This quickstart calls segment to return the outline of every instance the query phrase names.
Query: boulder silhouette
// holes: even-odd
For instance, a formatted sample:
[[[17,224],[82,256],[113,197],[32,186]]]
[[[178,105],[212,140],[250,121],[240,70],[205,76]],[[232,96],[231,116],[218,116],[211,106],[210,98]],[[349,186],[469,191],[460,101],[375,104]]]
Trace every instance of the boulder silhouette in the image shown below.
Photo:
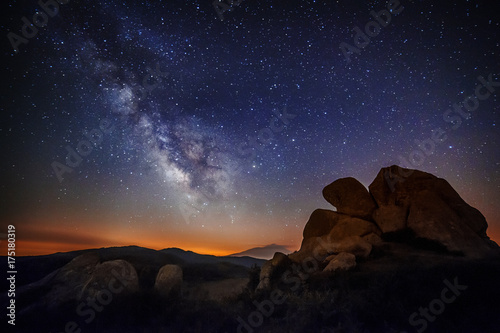
[[[407,227],[414,232],[417,237],[434,241],[444,246],[448,251],[465,253],[470,256],[481,256],[487,253],[490,249],[489,243],[484,238],[479,236],[470,226],[463,217],[447,204],[437,193],[429,191],[423,190],[413,196],[409,209],[409,213],[407,221]]]
[[[169,264],[161,267],[157,275],[154,287],[155,291],[159,294],[164,297],[169,297],[173,296],[176,297],[180,295],[183,281],[183,272],[181,267],[177,265],[173,265]]]
[[[326,186],[322,192],[324,199],[337,208],[337,212],[364,219],[371,220],[373,212],[376,207],[375,202],[365,187],[357,180],[351,177],[339,179]]]
[[[480,212],[466,203],[447,181],[428,173],[416,170],[406,169],[396,166],[382,168],[372,183],[369,187],[370,191],[378,206],[373,215],[374,220],[384,233],[410,229],[416,237],[435,241],[444,246],[448,250],[475,256],[484,254],[491,248],[492,244],[486,234],[487,224],[486,220]]]

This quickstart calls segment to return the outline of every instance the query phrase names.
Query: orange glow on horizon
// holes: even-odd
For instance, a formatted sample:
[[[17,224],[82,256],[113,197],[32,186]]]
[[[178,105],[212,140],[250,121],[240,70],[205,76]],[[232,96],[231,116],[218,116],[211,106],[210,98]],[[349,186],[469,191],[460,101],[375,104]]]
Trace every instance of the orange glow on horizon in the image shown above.
[[[260,243],[254,242],[258,233],[253,229],[243,234],[236,234],[234,231],[222,232],[211,230],[192,230],[188,232],[174,231],[167,233],[149,229],[140,230],[120,229],[104,224],[81,230],[76,230],[48,225],[38,221],[30,227],[16,230],[16,256],[32,256],[53,254],[59,252],[64,252],[111,247],[119,247],[132,245],[157,250],[174,247],[202,254],[208,254],[222,256],[240,252],[256,247],[262,247],[273,243],[286,246],[292,252],[300,247],[302,236],[293,230],[287,231],[285,235],[277,233],[271,226],[266,238],[260,238]],[[490,223],[487,234],[491,239],[500,245],[500,227],[495,223]],[[7,254],[7,242],[0,241],[1,252]],[[282,239],[291,239],[294,240],[283,243]],[[280,235],[279,239],[273,238],[273,235]]]
[[[108,231],[105,226],[97,228],[76,231],[40,224],[16,231],[16,247],[15,252],[16,256],[28,256],[47,255],[57,253],[100,248],[129,246],[133,245],[156,250],[175,247],[188,251],[192,251],[201,254],[207,254],[221,256],[228,255],[247,250],[253,247],[264,246],[273,243],[272,239],[269,243],[252,245],[245,242],[236,237],[228,235],[217,235],[213,233],[209,235],[201,233],[170,233],[168,238],[164,234],[149,230],[135,231],[128,231],[123,229]],[[7,242],[0,242],[3,253],[7,253]]]
[[[206,254],[220,256],[224,256],[243,251],[249,249],[247,248],[243,249],[239,246],[220,248],[197,245],[190,246],[179,243],[167,245],[163,242],[154,242],[136,243],[132,242],[128,243],[124,242],[95,244],[78,244],[59,242],[29,241],[24,241],[20,240],[16,242],[16,256],[29,256],[48,255],[60,252],[70,252],[74,251],[112,247],[137,246],[157,250],[161,250],[167,248],[179,248],[188,251],[192,251],[199,254]],[[500,232],[488,233],[490,238],[498,244],[500,245]],[[7,253],[6,241],[2,246],[2,252]],[[292,251],[295,249],[289,249]]]
[[[93,249],[113,247],[134,246],[138,246],[156,250],[161,250],[167,248],[176,247],[195,252],[199,254],[207,254],[219,256],[223,256],[238,252],[237,250],[232,251],[215,249],[204,247],[185,248],[178,245],[166,246],[155,246],[155,244],[140,244],[142,245],[134,244],[104,244],[96,246],[95,244],[83,245],[82,244],[78,245],[67,243],[52,243],[32,241],[16,241],[16,256],[31,256],[48,255],[60,252],[68,252]],[[2,252],[7,254],[7,250],[6,246],[3,246]]]

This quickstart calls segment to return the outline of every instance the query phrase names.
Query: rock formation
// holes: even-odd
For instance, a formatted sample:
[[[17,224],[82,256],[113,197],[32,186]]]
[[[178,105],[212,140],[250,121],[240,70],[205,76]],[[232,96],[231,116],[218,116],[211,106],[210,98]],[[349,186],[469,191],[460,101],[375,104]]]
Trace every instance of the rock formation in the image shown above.
[[[445,179],[438,178],[431,174],[422,171],[405,169],[396,166],[392,166],[387,168],[383,168],[369,187],[371,193],[378,207],[374,214],[373,218],[383,232],[400,231],[407,228],[415,233],[416,237],[434,241],[444,246],[448,251],[461,252],[470,256],[481,256],[488,252],[494,245],[486,235],[487,223],[483,215],[476,209],[466,203]]]
[[[402,242],[416,251],[432,251],[445,255],[475,258],[486,256],[493,250],[499,250],[498,245],[490,240],[486,235],[487,223],[483,215],[465,202],[447,181],[425,172],[392,166],[382,168],[367,190],[359,181],[351,177],[336,180],[323,189],[323,196],[331,204],[336,207],[337,211],[318,209],[312,213],[304,228],[303,239],[300,250],[287,256],[279,253],[262,267],[258,289],[270,288],[280,273],[289,269],[290,263],[297,265],[313,262],[319,271],[333,272],[355,268],[357,260],[369,260],[373,248],[392,248],[389,240]]]

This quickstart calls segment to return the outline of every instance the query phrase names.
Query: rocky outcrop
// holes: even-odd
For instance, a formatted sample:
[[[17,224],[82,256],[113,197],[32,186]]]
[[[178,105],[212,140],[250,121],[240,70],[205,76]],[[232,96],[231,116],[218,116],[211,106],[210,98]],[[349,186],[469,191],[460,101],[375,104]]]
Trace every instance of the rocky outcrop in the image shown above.
[[[376,207],[375,202],[365,187],[357,180],[351,177],[347,177],[336,180],[324,188],[322,192],[324,199],[337,208],[337,212],[351,216],[369,220],[371,220],[373,212]]]
[[[300,250],[291,254],[287,257],[282,254],[278,255],[262,267],[259,287],[270,287],[277,272],[285,271],[288,260],[297,266],[322,268],[325,273],[354,268],[357,262],[369,260],[373,249],[380,248],[379,253],[387,254],[398,249],[405,251],[434,251],[434,255],[464,255],[468,257],[482,257],[487,255],[494,249],[499,250],[498,245],[490,240],[486,234],[487,224],[483,215],[476,209],[466,203],[447,181],[425,172],[392,166],[386,168],[382,168],[367,190],[363,185],[353,178],[344,178],[335,181],[323,189],[323,195],[326,200],[337,208],[337,212],[319,208],[312,213],[304,228]]]
[[[176,297],[180,295],[182,286],[183,278],[183,273],[181,268],[177,265],[165,265],[161,267],[157,275],[154,287],[154,290],[159,294],[164,297]]]

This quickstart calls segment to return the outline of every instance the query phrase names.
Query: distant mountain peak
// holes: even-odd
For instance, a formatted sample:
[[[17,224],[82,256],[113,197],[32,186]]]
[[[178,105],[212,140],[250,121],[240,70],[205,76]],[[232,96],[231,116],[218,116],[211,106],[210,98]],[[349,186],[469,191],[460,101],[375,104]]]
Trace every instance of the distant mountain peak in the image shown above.
[[[281,252],[285,254],[288,254],[292,252],[284,245],[279,245],[274,243],[261,247],[257,247],[253,248],[237,253],[232,254],[229,256],[237,257],[248,256],[256,258],[265,259],[271,259],[275,252]]]

